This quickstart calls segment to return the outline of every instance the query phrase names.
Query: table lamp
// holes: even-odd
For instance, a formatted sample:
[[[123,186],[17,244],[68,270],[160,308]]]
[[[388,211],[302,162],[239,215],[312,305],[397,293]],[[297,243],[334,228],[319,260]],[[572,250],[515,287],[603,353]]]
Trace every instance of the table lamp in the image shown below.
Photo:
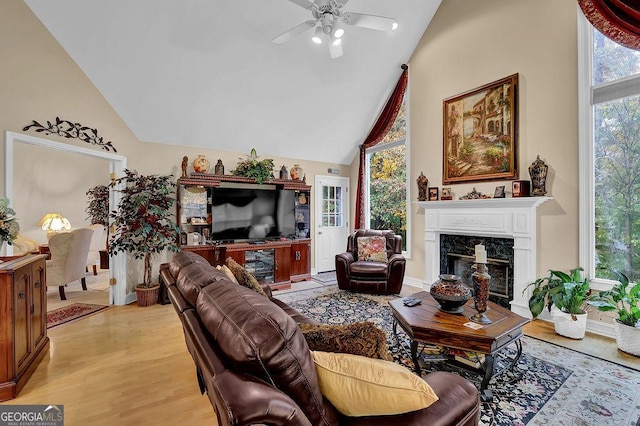
[[[69,221],[64,217],[58,213],[46,213],[43,217],[38,224],[43,230],[47,231],[47,238],[49,239],[52,235],[56,233],[65,231],[69,231],[71,228]]]

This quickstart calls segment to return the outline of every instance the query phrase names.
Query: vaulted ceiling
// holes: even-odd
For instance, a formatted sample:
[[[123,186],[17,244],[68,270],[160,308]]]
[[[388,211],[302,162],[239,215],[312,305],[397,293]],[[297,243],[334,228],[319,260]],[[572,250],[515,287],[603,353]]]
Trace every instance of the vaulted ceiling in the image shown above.
[[[407,63],[442,0],[350,0],[342,10],[396,18],[400,26],[395,32],[384,32],[347,25],[343,41],[344,56],[331,60],[326,44],[318,45],[311,42],[312,29],[279,46],[271,42],[273,38],[312,17],[310,11],[286,0],[24,0],[141,141],[246,152],[255,147],[260,154],[349,165],[357,149],[368,133],[400,75],[402,63]]]

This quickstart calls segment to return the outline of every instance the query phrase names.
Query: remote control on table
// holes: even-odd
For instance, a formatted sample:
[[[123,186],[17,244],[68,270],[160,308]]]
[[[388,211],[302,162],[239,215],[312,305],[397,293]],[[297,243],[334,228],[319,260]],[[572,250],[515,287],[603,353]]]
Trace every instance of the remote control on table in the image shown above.
[[[403,304],[410,307],[415,306],[421,303],[421,300],[413,297],[408,297],[403,300]]]

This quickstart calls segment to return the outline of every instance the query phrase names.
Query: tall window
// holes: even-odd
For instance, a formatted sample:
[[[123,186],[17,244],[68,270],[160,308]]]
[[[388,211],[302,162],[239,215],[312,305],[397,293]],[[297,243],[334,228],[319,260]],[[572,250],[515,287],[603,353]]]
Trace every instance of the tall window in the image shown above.
[[[390,130],[383,140],[375,146],[367,150],[368,201],[367,220],[369,229],[391,229],[398,235],[402,236],[403,249],[404,253],[410,245],[408,241],[407,186],[407,155],[408,149],[406,104],[407,97],[406,93],[395,121]]]
[[[589,268],[590,276],[604,283],[614,277],[612,270],[621,270],[635,281],[640,278],[640,52],[623,47],[598,32],[581,15],[580,24],[580,76],[581,94],[580,98],[581,190],[581,262]]]

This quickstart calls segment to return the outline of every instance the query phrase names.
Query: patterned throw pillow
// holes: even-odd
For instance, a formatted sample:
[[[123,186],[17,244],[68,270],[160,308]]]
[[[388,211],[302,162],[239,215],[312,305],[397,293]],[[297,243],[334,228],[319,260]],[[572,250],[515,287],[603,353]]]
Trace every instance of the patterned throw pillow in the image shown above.
[[[299,323],[298,325],[301,330],[310,349],[314,351],[318,351],[342,353],[365,356],[371,358],[392,361],[393,359],[388,348],[386,338],[386,334],[373,323],[368,321],[358,322],[358,323],[339,325],[318,325]]]
[[[236,262],[233,258],[229,257],[226,260],[226,264],[233,274],[237,280],[238,284],[253,290],[267,298],[269,298],[256,279],[256,278],[243,267]]]
[[[382,236],[374,236],[370,237],[361,237],[357,238],[358,260],[362,261],[387,262],[388,260],[386,249],[386,238]]]

